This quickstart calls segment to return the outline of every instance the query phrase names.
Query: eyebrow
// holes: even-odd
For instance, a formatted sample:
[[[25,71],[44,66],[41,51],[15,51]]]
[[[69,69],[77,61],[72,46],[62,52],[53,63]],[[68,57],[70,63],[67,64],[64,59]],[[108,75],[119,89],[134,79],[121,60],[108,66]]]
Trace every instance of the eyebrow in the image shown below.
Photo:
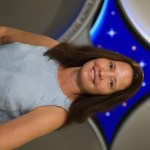
[[[116,65],[115,61],[113,61],[114,65],[114,71],[116,69]]]
[[[115,77],[114,79],[115,85],[113,88],[113,91],[116,87],[117,81]],[[114,65],[114,70],[116,70],[116,65],[115,61],[113,61]]]

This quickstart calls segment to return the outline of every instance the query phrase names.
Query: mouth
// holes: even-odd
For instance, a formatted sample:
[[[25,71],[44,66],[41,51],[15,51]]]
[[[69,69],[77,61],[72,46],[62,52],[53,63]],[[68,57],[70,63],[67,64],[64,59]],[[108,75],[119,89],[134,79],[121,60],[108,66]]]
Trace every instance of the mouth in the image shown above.
[[[93,66],[91,73],[92,78],[92,82],[95,83],[95,79],[96,78],[95,74],[96,76],[95,69]]]

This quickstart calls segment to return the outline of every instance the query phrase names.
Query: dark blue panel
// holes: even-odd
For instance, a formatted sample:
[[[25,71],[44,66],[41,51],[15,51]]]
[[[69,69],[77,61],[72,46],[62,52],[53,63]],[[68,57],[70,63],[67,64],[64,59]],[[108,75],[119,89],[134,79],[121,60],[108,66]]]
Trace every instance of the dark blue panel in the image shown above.
[[[149,76],[150,64],[150,52],[148,48],[147,48],[130,32],[129,27],[124,21],[122,15],[120,15],[120,12],[115,0],[104,0],[104,2],[101,9],[99,14],[95,22],[90,31],[90,35],[91,41],[96,47],[101,47],[112,50],[125,55],[137,61],[143,69],[145,74],[145,78],[142,86],[136,95],[130,99],[115,108],[108,112],[98,113],[96,115],[96,119],[103,131],[106,141],[107,144],[110,145],[112,141],[120,122],[129,111],[132,110],[135,105],[141,101],[144,96],[150,94],[150,80]]]

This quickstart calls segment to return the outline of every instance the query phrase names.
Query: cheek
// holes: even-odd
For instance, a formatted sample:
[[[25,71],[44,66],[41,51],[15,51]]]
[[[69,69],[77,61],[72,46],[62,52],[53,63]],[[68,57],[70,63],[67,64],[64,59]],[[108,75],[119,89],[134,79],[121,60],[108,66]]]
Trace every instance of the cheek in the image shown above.
[[[101,94],[108,94],[109,92],[108,84],[106,80],[101,81],[99,84],[97,84],[95,85],[96,91]]]
[[[80,74],[81,79],[84,83],[88,83],[91,82],[90,77],[90,72],[88,68],[82,68]]]
[[[88,88],[90,84],[88,77],[88,76],[87,72],[83,69],[81,70],[80,71],[78,75],[78,81],[81,89],[84,90]]]

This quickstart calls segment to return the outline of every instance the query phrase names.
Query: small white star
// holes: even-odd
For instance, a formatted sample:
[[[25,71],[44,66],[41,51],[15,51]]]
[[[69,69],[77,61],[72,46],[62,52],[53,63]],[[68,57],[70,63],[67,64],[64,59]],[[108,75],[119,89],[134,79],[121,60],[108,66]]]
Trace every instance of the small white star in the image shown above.
[[[139,67],[143,67],[142,68],[146,66],[146,64],[142,59],[139,64],[141,66]]]
[[[137,50],[137,48],[134,44],[131,48],[133,51]]]
[[[113,15],[115,15],[115,11],[111,11],[111,15],[115,16]]]
[[[111,28],[110,31],[107,32],[107,36],[108,34],[112,39],[114,36],[115,35],[118,33]]]
[[[122,104],[123,107],[126,107],[127,105],[126,101],[125,103],[124,101]]]
[[[145,87],[146,85],[146,83],[144,81],[142,84],[142,87]]]
[[[110,112],[106,112],[106,116],[109,117],[110,116]]]
[[[99,45],[98,44],[98,48],[101,48],[103,46]]]

